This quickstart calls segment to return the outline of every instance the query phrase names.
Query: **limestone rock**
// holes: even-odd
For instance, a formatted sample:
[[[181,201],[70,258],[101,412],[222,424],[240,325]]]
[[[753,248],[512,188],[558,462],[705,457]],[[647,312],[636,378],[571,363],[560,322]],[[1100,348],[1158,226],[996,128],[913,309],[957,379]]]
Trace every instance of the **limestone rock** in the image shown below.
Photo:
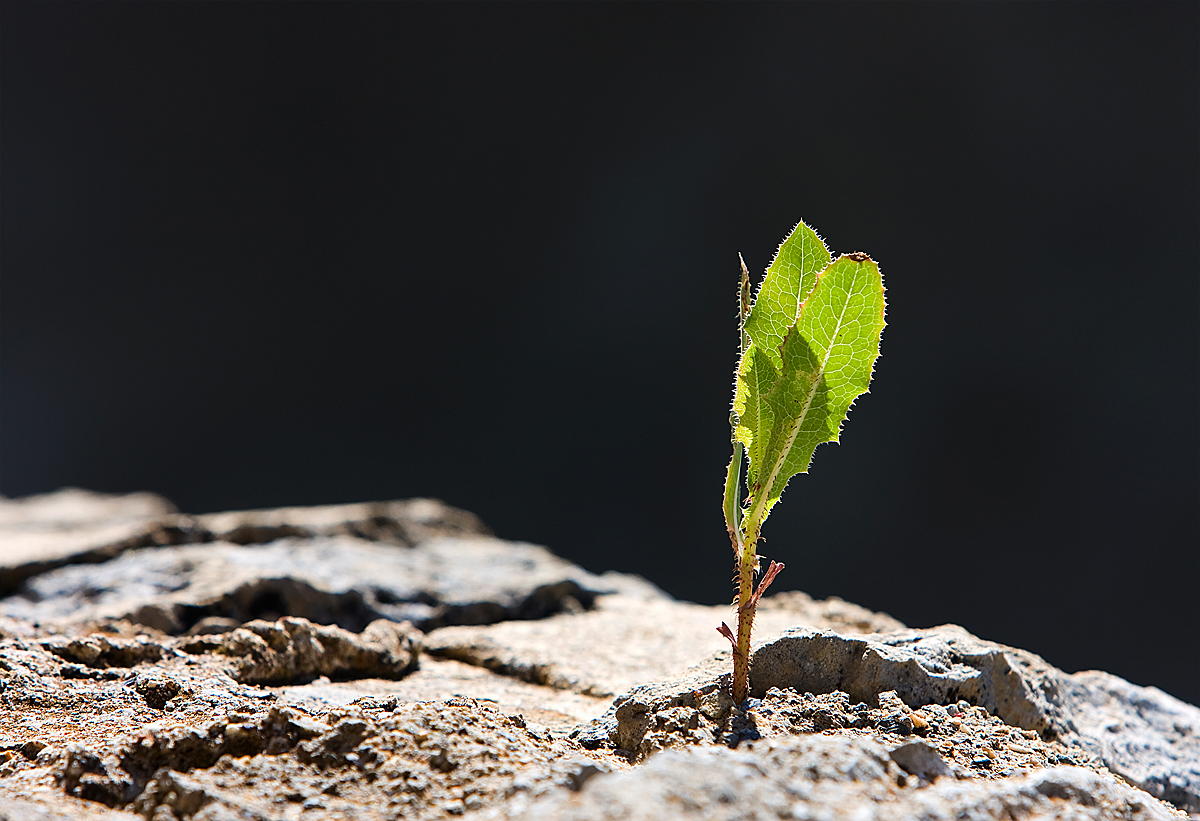
[[[817,601],[803,591],[784,591],[764,597],[758,605],[755,627],[757,632],[761,627],[766,635],[774,634],[792,626],[804,626],[827,629],[846,635],[884,633],[903,630],[907,627],[898,620],[885,613],[877,612],[835,597]]]
[[[1056,670],[1035,654],[980,640],[955,625],[924,630],[908,631],[869,638],[849,638],[836,633],[795,628],[754,651],[751,687],[752,695],[760,696],[773,686],[817,693],[843,690],[854,700],[872,702],[879,693],[893,690],[910,706],[954,703],[961,699],[979,705],[1017,727],[1061,735],[1072,731],[1056,688]]]
[[[488,704],[506,714],[518,714],[559,734],[564,736],[577,724],[602,714],[610,700],[544,687],[492,672],[484,668],[452,660],[422,656],[419,668],[399,680],[357,679],[338,681],[318,680],[307,684],[283,687],[276,690],[281,705],[292,705],[310,712],[319,713],[353,704],[395,705],[423,701],[436,701],[456,697],[472,698]]]
[[[0,821],[88,821],[146,821],[143,817],[130,812],[119,811],[97,804],[65,796],[58,790],[47,786],[32,794],[20,796],[0,794]]]
[[[858,638],[798,627],[757,645],[752,658],[751,694],[760,698],[774,689],[816,694],[840,692],[868,708],[877,703],[881,693],[891,692],[910,709],[930,705],[976,705],[1010,725],[1094,755],[1106,766],[1152,794],[1189,809],[1200,802],[1196,776],[1200,710],[1152,688],[1141,688],[1107,674],[1065,674],[1032,653],[978,639],[955,625]],[[659,713],[681,707],[720,714],[725,708],[719,698],[728,688],[729,653],[725,650],[680,675],[638,687],[618,698],[601,719],[579,726],[574,734],[588,748],[611,746],[638,754]]]
[[[496,540],[474,517],[428,500],[184,516],[156,497],[110,497],[68,491],[33,500],[0,501],[0,593],[0,821],[29,819],[191,821],[309,817],[402,818],[898,818],[1168,818],[1196,805],[1200,710],[1104,673],[1065,674],[1030,653],[980,640],[953,626],[918,631],[849,603],[786,592],[760,603],[751,702],[734,707],[728,693],[729,654],[714,628],[730,609],[678,602],[637,576],[591,574],[535,546]],[[18,554],[8,548],[32,533],[45,547]]]
[[[78,528],[130,521],[152,519],[177,512],[176,507],[163,497],[150,493],[135,493],[124,495],[111,495],[75,488],[65,488],[56,492],[15,499],[0,497],[0,532],[6,537],[21,532],[56,532],[63,536]]]
[[[305,619],[290,617],[273,622],[255,620],[223,635],[155,641],[143,637],[133,640],[94,635],[81,640],[44,642],[44,646],[62,658],[94,668],[129,667],[168,656],[198,664],[194,657],[204,655],[209,662],[227,670],[232,679],[241,683],[265,685],[304,682],[320,677],[399,679],[417,669],[422,635],[411,624],[380,620],[370,623],[359,635],[335,626],[314,624]],[[96,652],[96,648],[114,648],[113,652]],[[106,678],[102,674],[83,677]]]
[[[890,750],[889,757],[905,772],[930,782],[936,781],[940,777],[949,775],[951,771],[946,762],[938,752],[923,741],[912,741],[900,745]]]
[[[314,679],[319,676],[393,679],[402,677],[416,668],[422,635],[409,624],[380,620],[373,621],[358,635],[335,626],[315,625],[305,619],[288,617],[274,622],[254,620],[229,633],[214,637],[196,638],[180,642],[177,647],[187,653],[213,652],[233,659],[235,665],[234,680],[250,684],[280,684]]]
[[[129,668],[145,662],[156,662],[170,652],[163,643],[144,635],[130,638],[94,633],[83,637],[56,636],[44,642],[43,647],[56,655],[69,661],[92,668]]]
[[[109,495],[67,487],[57,492],[19,499],[0,498],[0,598],[15,592],[26,579],[66,565],[104,562],[134,548],[221,541],[242,544],[266,543],[283,537],[350,536],[372,541],[411,546],[442,536],[488,536],[491,532],[475,515],[429,499],[241,511],[193,516],[180,515],[169,501],[151,493]]]
[[[18,499],[0,498],[0,597],[14,592],[24,580],[51,569],[74,563],[92,563],[107,560],[130,548],[155,544],[178,543],[191,540],[191,521],[185,517],[179,517],[173,505],[162,497],[148,493],[137,493],[120,496],[96,493],[75,488],[66,488],[57,492]]]
[[[274,707],[259,713],[197,727],[161,724],[145,728],[138,736],[93,746],[71,745],[49,760],[66,795],[116,807],[128,806],[144,818],[159,817],[205,820],[228,818],[278,819],[281,805],[320,811],[325,818],[341,814],[370,821],[396,818],[433,819],[478,808],[518,792],[537,797],[556,787],[577,784],[585,767],[592,772],[605,772],[621,766],[585,752],[524,721],[467,698],[387,707],[350,707],[313,719],[291,709]]]
[[[907,705],[952,704],[962,699],[985,708],[1017,727],[1055,734],[1068,734],[1074,732],[1057,687],[1059,672],[1035,655],[977,639],[956,626],[885,634],[869,637],[844,636],[832,631],[798,627],[756,644],[751,665],[751,694],[759,698],[772,687],[812,693],[846,692],[853,701],[874,703],[880,692],[894,691]],[[693,699],[693,693],[710,694],[725,686],[731,665],[727,648],[673,679],[665,679],[634,690],[619,699],[604,720],[584,734],[594,741],[616,731],[616,707],[624,700],[637,700],[652,710],[678,706]]]
[[[959,780],[941,777],[931,784],[913,784],[876,742],[849,738],[814,736],[761,742],[748,749],[696,748],[664,752],[634,770],[594,776],[576,793],[560,789],[537,801],[507,803],[481,814],[480,818],[561,821],[597,821],[619,817],[630,821],[721,820],[829,819],[850,818],[875,821],[1023,818],[1028,819],[1094,819],[1098,821],[1162,821],[1179,817],[1167,807],[1110,775],[1072,767],[1045,768],[999,781]]]
[[[731,617],[730,608],[676,601],[642,580],[616,574],[605,574],[604,579],[614,592],[596,597],[592,610],[533,621],[509,621],[483,626],[455,626],[436,630],[427,637],[426,650],[430,654],[474,664],[533,683],[594,696],[612,697],[637,685],[662,678],[699,662],[728,645],[714,628]],[[903,625],[894,619],[836,599],[817,601],[798,591],[767,598],[756,620],[756,635],[767,638],[799,624],[815,627],[848,629],[852,633],[903,629]]]
[[[1112,771],[1156,796],[1193,813],[1200,813],[1200,708],[1180,701],[1153,687],[1140,687],[1108,673],[1088,670],[1059,679],[1066,701],[1073,705],[1072,716],[1082,746],[1105,761]]]
[[[490,536],[492,531],[471,512],[453,508],[435,499],[418,498],[406,500],[224,512],[197,516],[196,521],[210,536],[210,540],[244,544],[262,544],[288,537],[349,536],[375,541],[411,546],[439,537]]]
[[[264,545],[239,545],[221,542],[130,551],[104,563],[68,565],[27,580],[21,593],[0,600],[0,614],[40,622],[82,622],[124,619],[173,634],[184,632],[204,619],[223,618],[239,622],[295,616],[357,632],[376,619],[407,620],[424,630],[447,624],[479,624],[503,620],[539,618],[567,607],[584,608],[609,586],[603,580],[537,546],[481,537],[461,538],[439,537],[410,548],[346,536],[280,539]]]

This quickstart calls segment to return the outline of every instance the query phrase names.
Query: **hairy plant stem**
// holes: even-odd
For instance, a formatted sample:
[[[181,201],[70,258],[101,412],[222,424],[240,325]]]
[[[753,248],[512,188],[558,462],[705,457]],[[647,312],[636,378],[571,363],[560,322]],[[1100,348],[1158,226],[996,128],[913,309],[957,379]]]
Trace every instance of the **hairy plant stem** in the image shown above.
[[[759,576],[758,542],[762,524],[792,476],[806,472],[814,449],[823,442],[836,440],[850,405],[866,390],[878,353],[878,339],[884,327],[885,303],[882,278],[877,265],[864,254],[843,255],[834,260],[815,230],[800,222],[781,244],[751,304],[749,274],[742,260],[738,292],[739,355],[730,420],[733,454],[726,475],[724,512],[736,562],[736,633],[723,622],[717,630],[732,644],[733,660],[732,698],[735,704],[744,705],[750,694],[751,637],[757,604],[784,565],[773,560]],[[821,409],[820,419],[809,413],[815,408]],[[743,502],[743,486],[750,496]]]
[[[736,636],[723,622],[718,631],[730,641],[733,651],[734,669],[732,683],[732,696],[735,704],[742,704],[749,696],[750,649],[754,617],[759,600],[785,565],[772,560],[755,585],[760,558],[756,551],[764,510],[763,504],[755,503],[744,516],[740,507],[728,523],[731,539],[737,560],[738,594],[736,603],[738,618]],[[736,476],[732,466],[726,481],[735,481]],[[741,456],[740,450],[735,447],[735,461]]]
[[[723,622],[719,630],[730,642],[733,648],[734,664],[732,694],[735,704],[742,704],[749,696],[749,670],[751,633],[758,597],[770,582],[765,576],[758,592],[753,589],[758,559],[756,551],[762,512],[760,503],[753,506],[748,519],[742,507],[742,472],[745,455],[744,445],[737,437],[738,418],[735,412],[730,415],[731,436],[734,452],[727,471],[724,499],[724,513],[737,565],[738,593],[736,604],[738,616],[736,637]],[[739,356],[738,369],[739,374],[750,342],[744,322],[750,310],[750,287],[749,274],[744,261],[739,253],[741,273],[738,292]],[[778,572],[772,563],[771,577]]]
[[[754,596],[753,584],[757,563],[756,546],[758,533],[748,533],[742,541],[738,565],[737,640],[733,651],[734,668],[732,686],[732,697],[735,704],[741,704],[749,697],[749,672],[751,635],[757,602]]]

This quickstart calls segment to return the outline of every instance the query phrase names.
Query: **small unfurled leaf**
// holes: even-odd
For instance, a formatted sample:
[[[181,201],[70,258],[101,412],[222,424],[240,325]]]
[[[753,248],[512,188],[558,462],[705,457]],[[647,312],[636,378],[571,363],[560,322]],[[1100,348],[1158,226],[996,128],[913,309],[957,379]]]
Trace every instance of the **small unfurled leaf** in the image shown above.
[[[800,313],[800,307],[816,283],[818,274],[830,264],[831,256],[825,244],[812,228],[800,221],[780,245],[759,289],[752,308],[745,322],[745,329],[752,342],[765,353],[777,372],[782,368],[780,348]]]

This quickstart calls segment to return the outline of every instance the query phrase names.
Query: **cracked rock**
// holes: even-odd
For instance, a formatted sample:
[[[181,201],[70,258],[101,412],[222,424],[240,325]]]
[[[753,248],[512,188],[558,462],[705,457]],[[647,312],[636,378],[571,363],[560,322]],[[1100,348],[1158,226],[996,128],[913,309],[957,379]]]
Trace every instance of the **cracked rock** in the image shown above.
[[[589,607],[608,583],[540,547],[485,538],[437,538],[409,548],[343,536],[306,539],[286,538],[265,545],[205,544],[130,551],[102,564],[70,565],[38,575],[25,583],[20,594],[0,600],[0,613],[29,621],[79,623],[121,618],[172,634],[181,634],[212,616],[239,622],[294,616],[358,632],[378,618],[412,622],[423,631],[448,624],[483,624],[509,619],[537,619],[566,608]]]
[[[752,655],[751,695],[760,698],[774,691],[821,695],[841,693],[847,704],[860,703],[867,710],[893,704],[877,722],[877,730],[904,735],[916,732],[915,709],[930,706],[982,710],[1007,725],[1064,745],[1061,761],[1075,763],[1093,758],[1151,794],[1187,809],[1200,803],[1200,784],[1195,763],[1200,759],[1200,710],[1153,688],[1142,688],[1105,673],[1066,674],[1032,653],[978,639],[956,625],[859,637],[797,627],[759,645]],[[576,737],[589,749],[609,747],[640,755],[646,752],[644,740],[657,712],[689,706],[721,718],[704,706],[728,688],[729,653],[725,650],[679,676],[638,687],[618,698],[602,718],[576,728]],[[834,712],[811,714],[808,731],[835,730],[853,725],[854,718]],[[970,764],[980,771],[994,767],[995,748],[979,748]],[[1029,745],[1005,740],[1023,750]]]
[[[63,550],[18,558],[0,548],[0,579],[21,577],[16,593],[0,598],[0,821],[204,821],[319,817],[379,821],[472,818],[836,819],[1173,819],[1196,804],[1200,710],[1104,673],[1064,674],[1033,654],[981,640],[954,626],[918,631],[849,603],[786,593],[761,602],[750,701],[733,706],[728,691],[729,652],[714,629],[729,609],[678,602],[637,576],[590,574],[538,547],[493,539],[472,516],[426,500],[183,516],[156,497],[109,497],[74,491],[0,505],[0,532],[61,533]],[[95,527],[134,527],[134,535],[97,539]]]
[[[469,699],[453,699],[446,702],[399,705],[393,710],[351,708],[330,713],[318,722],[276,707],[247,722],[216,723],[206,728],[156,726],[136,737],[95,749],[76,744],[66,751],[57,775],[67,794],[112,806],[131,808],[145,818],[163,817],[164,807],[176,819],[278,818],[280,805],[294,804],[365,819],[403,818],[424,819],[443,818],[448,806],[456,813],[520,793],[532,799],[556,788],[571,789],[614,766],[524,722]]]
[[[242,544],[264,543],[287,537],[349,536],[371,541],[412,546],[440,536],[487,536],[491,533],[475,515],[429,499],[241,511],[194,516],[180,515],[169,501],[149,492],[113,496],[69,487],[58,492],[18,499],[0,499],[0,597],[16,592],[23,581],[61,566],[104,562],[137,548],[220,541]]]
[[[728,645],[713,627],[729,617],[728,607],[699,605],[675,600],[643,579],[609,572],[602,577],[610,592],[597,597],[591,610],[531,621],[509,621],[480,626],[453,626],[435,630],[427,637],[426,650],[430,655],[462,661],[535,684],[600,697],[611,697],[654,679],[668,676],[699,662]],[[798,591],[764,599],[755,623],[758,636],[772,636],[796,625],[869,633],[904,629],[904,625],[894,619],[836,599],[817,601]]]
[[[409,624],[378,620],[368,625],[361,634],[355,634],[335,626],[316,625],[304,619],[284,618],[275,622],[253,621],[227,634],[186,639],[179,644],[180,649],[189,653],[215,653],[233,660],[235,680],[249,684],[280,684],[306,681],[322,676],[334,678],[401,678],[416,668],[422,635]]]
[[[156,494],[143,493],[115,496],[66,487],[58,492],[17,499],[0,498],[0,597],[14,592],[27,579],[63,565],[106,561],[128,549],[156,544],[180,543],[192,540],[192,521],[187,517],[180,517],[170,502]]]
[[[480,818],[531,821],[594,821],[619,817],[631,821],[710,821],[849,818],[876,821],[1018,818],[1066,818],[1101,821],[1163,821],[1177,817],[1169,808],[1110,775],[1072,767],[1042,769],[998,781],[963,781],[944,779],[919,787],[911,783],[877,743],[825,735],[757,743],[752,749],[694,748],[664,752],[636,769],[594,776],[577,793],[562,789],[525,805],[503,805],[483,814]]]

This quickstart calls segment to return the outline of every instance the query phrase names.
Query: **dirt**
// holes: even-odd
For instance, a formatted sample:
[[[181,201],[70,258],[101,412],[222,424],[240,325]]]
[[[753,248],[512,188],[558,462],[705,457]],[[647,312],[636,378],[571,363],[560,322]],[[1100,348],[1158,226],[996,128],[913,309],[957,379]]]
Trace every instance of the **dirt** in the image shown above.
[[[82,802],[130,811],[148,819],[281,818],[436,819],[496,806],[520,794],[525,801],[557,788],[577,789],[594,774],[628,768],[667,748],[690,746],[739,746],[792,735],[817,734],[873,739],[892,751],[920,742],[939,754],[946,771],[912,773],[914,778],[1000,779],[1031,769],[1069,764],[1106,772],[1094,758],[1014,727],[970,704],[909,708],[893,693],[880,694],[878,707],[854,702],[842,692],[817,695],[773,688],[746,710],[732,710],[727,699],[713,698],[652,713],[636,750],[586,750],[567,735],[468,697],[406,703],[386,694],[362,697],[349,706],[318,709],[279,705],[279,689],[242,683],[256,665],[278,672],[279,660],[254,654],[257,647],[235,632],[203,641],[143,633],[127,623],[87,636],[0,640],[0,667],[6,674],[0,700],[0,794],[32,797],[36,805],[64,808]],[[290,619],[243,632],[281,636],[327,629]]]
[[[921,740],[947,763],[947,771],[958,778],[1005,778],[1023,770],[1064,765],[1082,766],[1097,772],[1108,772],[1096,757],[1056,741],[1046,741],[1036,732],[1009,726],[983,708],[961,701],[952,706],[927,705],[914,710],[903,703],[893,691],[879,694],[879,707],[853,702],[847,694],[839,691],[820,695],[772,688],[762,700],[752,699],[747,710],[733,710],[723,705],[715,711],[701,700],[697,707],[675,707],[655,712],[637,749],[623,753],[636,762],[661,750],[690,745],[722,745],[732,747],[762,739],[805,734],[820,734],[873,739],[890,748]]]
[[[729,701],[727,652],[714,629],[728,609],[676,601],[644,580],[619,574],[594,576],[538,547],[493,539],[475,517],[430,500],[228,513],[186,518],[158,497],[64,492],[0,505],[0,821],[186,821],[346,819],[557,818],[568,803],[584,818],[605,818],[629,783],[646,792],[624,797],[644,818],[787,818],[858,807],[868,814],[901,793],[919,803],[937,793],[948,818],[969,804],[979,819],[1006,818],[1004,807],[1059,807],[1059,816],[1107,818],[1088,795],[1096,790],[1155,819],[1181,816],[1158,798],[1200,810],[1199,711],[1160,692],[1098,672],[1067,675],[1027,652],[986,642],[950,625],[919,631],[850,603],[787,593],[762,601],[753,699],[738,710]],[[735,765],[750,775],[743,806],[730,806],[727,786],[709,777]],[[819,769],[836,759],[847,766],[822,805]],[[681,801],[653,798],[655,779],[684,791]],[[869,783],[853,778],[861,764],[879,776]]]

